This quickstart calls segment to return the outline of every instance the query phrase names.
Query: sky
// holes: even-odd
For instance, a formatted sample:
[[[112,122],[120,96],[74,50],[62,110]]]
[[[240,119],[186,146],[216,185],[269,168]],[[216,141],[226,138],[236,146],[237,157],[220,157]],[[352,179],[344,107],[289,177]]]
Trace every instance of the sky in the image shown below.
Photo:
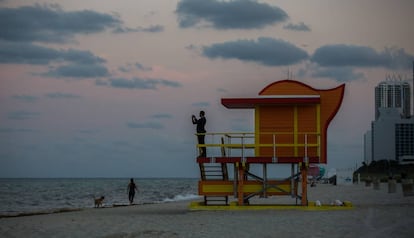
[[[249,109],[228,109],[221,105],[220,98],[243,97],[256,97],[262,89],[273,82],[290,78],[307,84],[317,89],[326,89],[346,84],[342,106],[328,128],[328,168],[346,168],[359,166],[363,160],[363,134],[369,129],[374,116],[374,87],[389,75],[398,75],[402,78],[411,80],[414,55],[413,0],[347,0],[314,0],[310,1],[246,0],[221,1],[215,0],[123,0],[116,1],[76,0],[43,1],[36,0],[0,0],[0,177],[198,177],[195,127],[191,122],[191,115],[203,110],[207,113],[207,132],[254,132],[254,111]]]

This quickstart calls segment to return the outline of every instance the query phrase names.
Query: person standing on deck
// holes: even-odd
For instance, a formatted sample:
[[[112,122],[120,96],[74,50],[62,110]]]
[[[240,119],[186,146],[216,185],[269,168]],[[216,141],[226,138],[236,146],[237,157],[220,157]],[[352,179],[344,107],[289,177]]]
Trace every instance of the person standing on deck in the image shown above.
[[[198,119],[194,116],[196,115],[192,115],[192,123],[197,125],[196,129],[198,141],[198,144],[203,145],[205,144],[205,135],[199,133],[206,133],[205,126],[206,122],[205,113],[204,111],[200,111],[199,116],[201,117]],[[206,147],[201,147],[200,149],[201,151],[201,155],[200,153],[199,157],[206,157]]]

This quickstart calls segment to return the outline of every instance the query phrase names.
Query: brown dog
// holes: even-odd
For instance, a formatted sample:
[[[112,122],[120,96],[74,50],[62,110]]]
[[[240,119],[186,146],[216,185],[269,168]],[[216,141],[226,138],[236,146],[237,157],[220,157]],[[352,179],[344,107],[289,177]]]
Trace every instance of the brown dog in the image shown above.
[[[104,196],[99,197],[101,198],[94,198],[95,209],[96,208],[97,208],[101,207],[104,199]]]

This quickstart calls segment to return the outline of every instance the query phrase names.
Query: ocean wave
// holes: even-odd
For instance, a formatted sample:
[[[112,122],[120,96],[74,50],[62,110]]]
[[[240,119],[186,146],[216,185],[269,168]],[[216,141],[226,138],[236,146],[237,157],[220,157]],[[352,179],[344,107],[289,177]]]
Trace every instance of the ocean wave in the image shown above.
[[[128,180],[115,178],[116,179],[0,179],[0,213],[0,217],[14,215],[18,216],[42,213],[48,213],[63,210],[90,208],[94,207],[93,197],[102,196],[106,196],[103,205],[108,207],[129,205],[128,196],[126,190]],[[139,189],[134,200],[134,204],[152,204],[182,201],[198,199],[197,190],[197,179],[136,179]]]
[[[180,195],[176,195],[172,198],[165,198],[165,199],[161,201],[164,202],[171,202],[186,201],[190,200],[199,199],[201,196],[194,194],[187,194],[183,195],[179,194]]]

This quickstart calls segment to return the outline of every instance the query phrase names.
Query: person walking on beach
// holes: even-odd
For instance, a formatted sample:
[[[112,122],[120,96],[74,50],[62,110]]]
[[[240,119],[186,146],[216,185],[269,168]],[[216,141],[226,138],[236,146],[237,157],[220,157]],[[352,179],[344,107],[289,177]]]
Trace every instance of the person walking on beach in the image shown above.
[[[132,179],[131,177],[130,182],[128,185],[128,194],[130,205],[133,203],[134,198],[135,194],[135,189],[138,192],[139,191],[137,186],[134,182],[133,177]]]
[[[196,128],[197,136],[198,140],[198,144],[203,145],[205,144],[205,134],[199,134],[202,133],[206,133],[205,126],[206,122],[205,113],[204,111],[200,111],[199,116],[201,117],[198,119],[194,116],[196,115],[192,115],[192,123],[197,125]],[[199,157],[206,157],[206,147],[201,147],[201,153]]]

